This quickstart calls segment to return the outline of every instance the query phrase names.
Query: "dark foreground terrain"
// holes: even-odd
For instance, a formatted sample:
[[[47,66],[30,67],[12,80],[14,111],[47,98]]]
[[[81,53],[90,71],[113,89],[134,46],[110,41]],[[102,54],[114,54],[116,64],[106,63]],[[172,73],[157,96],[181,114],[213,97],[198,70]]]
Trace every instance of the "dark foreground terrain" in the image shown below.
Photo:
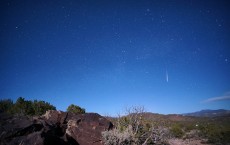
[[[58,111],[51,110],[46,112],[43,116],[37,117],[18,116],[14,116],[6,114],[0,114],[0,144],[3,145],[53,145],[51,144],[60,145],[102,145],[101,131],[103,131],[112,129],[113,127],[112,123],[103,117],[98,114],[94,113],[89,113],[76,115],[72,113],[69,113]]]
[[[150,113],[134,113],[119,117],[120,118],[104,117],[94,113],[76,114],[58,111],[50,110],[43,115],[34,117],[11,115],[4,113],[0,113],[0,145],[53,145],[51,144],[60,145],[119,145],[123,144],[136,145],[160,144],[175,145],[189,145],[193,144],[200,145],[230,145],[230,115],[211,117],[201,117],[178,115],[165,115]]]

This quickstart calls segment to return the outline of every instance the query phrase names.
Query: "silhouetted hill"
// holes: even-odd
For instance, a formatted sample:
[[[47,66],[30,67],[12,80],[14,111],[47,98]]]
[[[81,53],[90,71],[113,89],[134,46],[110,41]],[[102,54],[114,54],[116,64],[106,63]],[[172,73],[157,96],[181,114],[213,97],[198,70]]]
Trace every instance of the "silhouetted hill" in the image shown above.
[[[185,113],[182,115],[187,116],[203,117],[215,117],[222,116],[226,116],[230,115],[230,110],[221,109],[215,110],[210,110],[206,109],[208,110],[203,110],[195,112],[189,113]]]

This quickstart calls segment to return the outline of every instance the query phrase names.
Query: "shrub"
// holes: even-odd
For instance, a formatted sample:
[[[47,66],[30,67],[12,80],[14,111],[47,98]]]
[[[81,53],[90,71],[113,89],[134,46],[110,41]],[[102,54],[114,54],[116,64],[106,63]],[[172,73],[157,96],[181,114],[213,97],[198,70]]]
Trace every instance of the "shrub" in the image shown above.
[[[9,112],[10,110],[13,106],[13,101],[10,99],[6,99],[4,100],[0,100],[0,113],[5,112]]]
[[[203,124],[199,126],[199,128],[201,136],[208,139],[208,143],[217,144],[229,144],[230,142],[230,127],[226,125],[224,127],[220,124],[214,123],[209,123],[207,124]]]
[[[34,115],[41,115],[45,113],[46,111],[51,110],[56,110],[56,107],[55,107],[49,103],[44,101],[40,101],[34,100],[33,105],[32,106],[34,111]]]
[[[77,114],[84,114],[85,113],[85,109],[73,104],[72,104],[68,106],[67,111],[68,112],[74,113]]]
[[[176,124],[172,125],[172,126],[170,130],[173,136],[177,138],[181,138],[184,134],[184,133],[180,125],[179,124]]]
[[[136,142],[136,138],[135,140],[133,132],[132,129],[132,127],[130,126],[128,127],[124,130],[122,131],[117,130],[119,129],[114,129],[110,131],[106,131],[102,132],[102,136],[104,140],[104,144],[107,145],[131,145],[135,143]]]
[[[119,116],[116,123],[115,122],[115,127],[113,130],[107,131],[102,132],[102,134],[103,140],[105,145],[138,145],[143,144],[141,145],[152,144],[157,144],[155,143],[163,144],[165,140],[164,141],[164,136],[166,131],[165,129],[160,127],[156,128],[142,117],[142,116],[144,112],[144,108],[142,107],[131,107],[133,108],[126,109],[126,116],[122,117]]]
[[[21,97],[19,97],[14,104],[13,101],[9,99],[7,100],[1,100],[0,103],[0,112],[5,112],[13,114],[22,115],[29,115],[31,116],[36,115],[40,115],[44,114],[47,110],[56,110],[56,107],[55,107],[47,102],[43,101],[39,101],[35,100],[36,101],[25,100],[25,98]]]

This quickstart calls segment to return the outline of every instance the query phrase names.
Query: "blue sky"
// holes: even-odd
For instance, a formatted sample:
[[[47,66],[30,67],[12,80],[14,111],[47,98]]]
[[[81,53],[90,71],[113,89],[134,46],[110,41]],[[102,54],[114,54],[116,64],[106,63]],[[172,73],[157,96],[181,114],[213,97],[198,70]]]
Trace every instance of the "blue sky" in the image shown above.
[[[100,0],[96,1],[92,0],[41,1],[13,0],[2,0],[0,7],[0,17],[1,21],[0,28],[0,95],[2,99],[9,98],[16,100],[20,95],[29,100],[35,99],[48,101],[59,109],[64,111],[72,103],[85,108],[87,112],[115,115],[127,106],[144,106],[147,111],[166,114],[191,112],[203,109],[230,109],[230,34],[230,18],[229,1],[218,0],[214,1],[166,1],[146,0],[140,1],[136,0],[124,1]]]

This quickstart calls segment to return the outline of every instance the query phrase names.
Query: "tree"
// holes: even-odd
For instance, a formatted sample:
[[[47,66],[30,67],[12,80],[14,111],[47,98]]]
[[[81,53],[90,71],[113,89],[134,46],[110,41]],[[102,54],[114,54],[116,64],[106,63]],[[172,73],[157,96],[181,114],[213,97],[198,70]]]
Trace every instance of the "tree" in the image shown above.
[[[56,107],[55,107],[49,103],[44,101],[40,101],[34,100],[33,105],[34,115],[41,115],[45,113],[46,111],[51,110],[56,110]]]
[[[56,110],[56,107],[55,107],[49,103],[44,101],[38,101],[36,100],[32,101],[28,101],[23,98],[24,97],[19,97],[16,102],[14,106],[14,111],[13,113],[21,115],[31,115],[29,116],[36,115],[40,115],[44,114],[47,110]]]
[[[33,102],[31,101],[25,101],[25,114],[28,115],[34,115],[35,111],[34,113],[33,105]]]
[[[10,112],[10,111],[13,106],[14,105],[12,100],[10,99],[6,99],[4,100],[0,100],[0,113],[5,112]]]
[[[23,97],[19,97],[16,102],[14,106],[14,113],[21,115],[25,115],[26,113],[26,109],[27,107],[25,99]]]
[[[68,112],[74,113],[77,114],[84,114],[85,113],[85,109],[73,104],[72,104],[68,106],[67,111]]]
[[[56,107],[47,102],[43,101],[39,101],[35,100],[33,101],[29,100],[25,100],[25,98],[21,97],[19,97],[14,104],[13,101],[9,99],[4,100],[0,100],[0,113],[3,112],[12,113],[10,114],[25,115],[29,115],[31,116],[36,115],[40,115],[44,114],[47,110],[56,110]]]

